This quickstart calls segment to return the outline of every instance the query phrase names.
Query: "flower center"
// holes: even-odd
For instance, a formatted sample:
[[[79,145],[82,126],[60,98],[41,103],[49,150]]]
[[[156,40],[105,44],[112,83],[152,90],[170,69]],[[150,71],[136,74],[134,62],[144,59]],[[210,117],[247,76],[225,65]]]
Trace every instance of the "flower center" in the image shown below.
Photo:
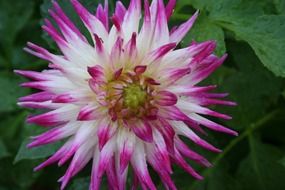
[[[123,89],[123,102],[124,106],[128,108],[135,109],[140,108],[138,107],[143,106],[146,100],[147,93],[146,92],[140,85],[136,84],[131,84]]]
[[[95,67],[94,72],[95,79],[90,79],[89,84],[91,88],[96,94],[96,100],[103,106],[107,106],[109,114],[113,121],[120,120],[127,120],[137,118],[145,118],[156,119],[157,111],[158,110],[154,100],[156,92],[157,87],[159,83],[155,81],[155,80],[144,75],[146,68],[145,66],[136,66],[133,71],[124,71],[121,69],[114,73],[113,78],[107,82],[95,80],[98,73]]]

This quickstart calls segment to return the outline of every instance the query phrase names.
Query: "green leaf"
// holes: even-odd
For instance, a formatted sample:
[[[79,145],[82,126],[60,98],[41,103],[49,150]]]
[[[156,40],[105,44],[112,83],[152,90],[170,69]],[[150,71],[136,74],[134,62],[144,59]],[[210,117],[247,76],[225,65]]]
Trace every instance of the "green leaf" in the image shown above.
[[[30,141],[30,139],[25,139],[27,140],[24,140],[20,147],[18,152],[15,158],[14,163],[16,163],[22,160],[27,160],[25,159],[31,160],[36,159],[45,158],[53,154],[54,153],[62,146],[63,142],[57,142],[55,143],[42,146],[33,148],[27,148],[27,145]]]
[[[187,45],[191,42],[194,41],[201,42],[209,40],[216,40],[217,42],[217,46],[216,51],[217,55],[222,55],[226,52],[224,37],[225,39],[224,33],[221,27],[217,25],[216,25],[204,14],[200,14],[194,26],[184,39],[182,43],[182,44]]]
[[[281,14],[285,14],[285,1],[283,0],[273,0],[274,2],[274,4],[278,13]]]
[[[285,157],[283,157],[281,161],[280,159],[281,164],[285,167]]]
[[[285,52],[285,38],[284,34],[285,30],[285,15],[264,15],[263,2],[261,1],[248,1],[236,0],[232,1],[226,0],[221,3],[222,4],[217,4],[210,12],[210,17],[215,20],[217,24],[235,33],[237,39],[239,39],[248,42],[254,50],[256,54],[264,65],[276,75],[285,77],[285,59],[282,52]]]
[[[0,42],[3,46],[10,45],[12,44],[15,39],[15,38],[20,31],[25,25],[28,20],[31,16],[33,12],[34,2],[32,1],[27,1],[24,3],[20,0],[14,0],[13,2],[7,1],[0,1],[0,34],[1,32],[0,38]]]
[[[0,89],[2,89],[0,92],[0,98],[1,96],[0,105],[0,112],[6,112],[14,110],[19,107],[16,104],[18,98],[22,96],[26,95],[29,90],[22,88],[19,87],[19,85],[22,81],[23,82],[20,78],[15,75],[7,73],[2,73],[4,72],[0,73]]]
[[[215,24],[233,32],[236,36],[237,39],[245,41],[253,48],[256,54],[263,64],[276,75],[285,77],[285,58],[282,53],[285,52],[285,38],[284,34],[285,30],[285,15],[265,15],[265,12],[267,12],[268,2],[254,0],[250,1],[238,0],[219,0],[218,1],[207,0],[201,1],[191,1],[195,8],[201,8],[207,10],[209,13],[209,17]],[[275,1],[279,5],[284,6],[283,3]]]
[[[245,27],[241,26],[235,27],[233,29],[237,36],[242,39],[248,42],[254,50],[256,54],[264,65],[278,76],[285,77],[285,58],[282,52],[285,52],[285,39],[284,35],[285,29],[285,16],[279,16],[273,15],[275,16],[262,16],[257,19],[250,28]]]
[[[283,154],[280,150],[270,145],[261,143],[259,140],[252,136],[249,136],[250,153],[241,163],[237,176],[240,180],[244,187],[241,189],[246,190],[258,189],[263,190],[274,189],[278,190],[285,189],[285,182],[279,179],[285,179],[285,168],[280,165],[279,161]]]
[[[2,140],[0,138],[0,159],[3,158],[4,158],[10,155],[9,152],[8,152],[6,147]]]
[[[282,82],[281,78],[277,78],[270,72],[264,68],[248,45],[244,43],[237,43],[230,40],[228,44],[229,50],[229,55],[231,55],[228,60],[230,62],[236,65],[238,71],[230,76],[224,80],[223,84],[220,85],[221,91],[229,92],[230,94],[229,98],[239,104],[235,107],[225,108],[222,110],[233,116],[233,119],[226,122],[231,126],[237,129],[242,129],[248,127],[248,125],[257,120],[267,113],[267,109],[274,104],[276,104],[282,90]]]

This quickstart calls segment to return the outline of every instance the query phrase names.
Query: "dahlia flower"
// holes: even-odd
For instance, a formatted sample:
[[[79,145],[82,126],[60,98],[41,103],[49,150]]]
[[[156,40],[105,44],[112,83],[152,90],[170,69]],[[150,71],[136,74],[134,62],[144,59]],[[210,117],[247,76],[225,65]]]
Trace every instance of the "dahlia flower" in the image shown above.
[[[182,135],[197,145],[214,152],[221,151],[198,136],[195,132],[205,133],[202,126],[215,131],[236,135],[234,131],[212,121],[204,116],[211,116],[230,120],[230,116],[210,110],[207,106],[219,104],[233,106],[234,102],[222,100],[228,94],[211,92],[216,86],[198,86],[197,84],[208,76],[218,67],[222,64],[226,56],[218,57],[213,54],[216,44],[213,40],[200,43],[194,42],[185,48],[178,49],[177,46],[190,29],[198,15],[198,11],[187,21],[169,31],[168,20],[172,14],[175,4],[175,0],[170,0],[165,7],[163,0],[152,0],[151,4],[146,0],[142,4],[141,0],[131,0],[128,9],[120,1],[116,1],[115,13],[110,17],[108,11],[108,0],[106,0],[104,6],[99,5],[95,14],[91,13],[76,0],[71,0],[73,7],[90,33],[90,37],[84,36],[63,11],[57,2],[53,1],[53,7],[49,12],[58,27],[53,26],[52,22],[46,19],[43,28],[56,43],[63,55],[56,55],[41,47],[29,42],[24,50],[49,62],[49,69],[40,72],[17,70],[15,72],[33,80],[22,84],[23,87],[38,89],[39,92],[20,98],[19,105],[24,107],[46,109],[47,112],[27,118],[27,122],[48,127],[47,132],[35,137],[27,147],[34,147],[64,140],[64,145],[49,158],[34,170],[39,170],[49,165],[57,162],[61,166],[70,160],[69,168],[60,180],[63,190],[70,180],[91,161],[93,162],[91,175],[90,190],[99,190],[102,177],[106,174],[110,189],[126,190],[126,182],[128,171],[132,171],[132,188],[136,189],[140,185],[144,189],[156,189],[148,170],[150,166],[159,176],[166,189],[176,189],[175,185],[171,178],[172,170],[172,164],[176,164],[198,180],[203,178],[184,160],[187,158],[207,167],[211,165],[205,158],[192,150],[181,140]]]

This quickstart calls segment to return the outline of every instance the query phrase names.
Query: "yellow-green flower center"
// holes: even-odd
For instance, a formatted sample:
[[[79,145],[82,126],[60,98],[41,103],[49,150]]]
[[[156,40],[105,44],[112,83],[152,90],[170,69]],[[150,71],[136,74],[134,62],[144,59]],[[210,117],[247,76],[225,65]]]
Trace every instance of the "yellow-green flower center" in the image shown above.
[[[146,98],[147,94],[145,90],[140,86],[136,84],[131,84],[123,89],[123,100],[124,106],[125,106],[132,109],[137,109],[139,106],[144,105]]]

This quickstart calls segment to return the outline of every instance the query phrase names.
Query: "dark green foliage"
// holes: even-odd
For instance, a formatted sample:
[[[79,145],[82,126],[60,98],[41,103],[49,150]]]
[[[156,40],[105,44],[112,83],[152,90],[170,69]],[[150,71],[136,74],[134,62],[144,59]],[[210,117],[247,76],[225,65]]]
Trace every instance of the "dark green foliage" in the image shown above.
[[[215,109],[233,116],[233,121],[217,121],[238,131],[240,135],[235,137],[209,132],[208,140],[225,151],[220,154],[210,153],[197,149],[200,153],[205,155],[214,164],[213,168],[202,168],[192,164],[206,178],[202,181],[195,181],[185,172],[175,166],[173,178],[180,190],[281,190],[285,189],[285,92],[285,57],[285,0],[178,0],[178,4],[171,21],[171,25],[177,25],[189,18],[196,9],[200,9],[200,15],[194,27],[180,45],[184,47],[193,41],[216,40],[218,44],[216,52],[219,56],[226,52],[230,55],[224,64],[202,84],[219,84],[218,92],[230,92],[229,99],[237,102],[238,106],[229,108],[218,106]],[[51,5],[51,0],[0,0],[0,127],[0,190],[54,190],[59,189],[56,179],[63,175],[66,167],[60,168],[53,166],[40,172],[33,172],[33,168],[58,149],[62,142],[30,150],[26,148],[30,136],[34,136],[45,130],[41,126],[25,125],[25,117],[34,110],[26,110],[16,106],[17,98],[30,93],[30,90],[20,88],[19,84],[25,80],[13,74],[13,69],[22,69],[41,70],[46,67],[47,63],[24,53],[22,49],[27,41],[32,41],[40,44],[56,52],[56,45],[40,29],[43,19],[48,16],[47,12]],[[88,167],[75,178],[68,187],[69,190],[88,190],[90,175],[90,164]],[[68,0],[58,0],[65,11],[82,31],[87,34],[86,30],[71,6]],[[89,10],[94,11],[99,0],[82,0]],[[157,176],[152,175],[159,189],[164,189]],[[111,9],[114,9],[115,0],[109,0]],[[103,189],[107,189],[105,179]],[[124,4],[128,4],[129,0],[124,0]]]

